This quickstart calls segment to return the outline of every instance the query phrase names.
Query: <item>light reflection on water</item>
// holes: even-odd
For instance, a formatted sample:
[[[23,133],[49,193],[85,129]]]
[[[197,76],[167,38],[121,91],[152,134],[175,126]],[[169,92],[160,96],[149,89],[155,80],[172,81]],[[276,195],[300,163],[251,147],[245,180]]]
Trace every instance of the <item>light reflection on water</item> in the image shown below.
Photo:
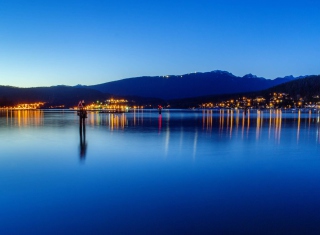
[[[186,111],[166,110],[160,115],[152,110],[134,110],[134,112],[128,113],[109,113],[89,112],[86,122],[87,128],[95,129],[102,128],[106,131],[115,132],[121,131],[125,133],[152,133],[156,131],[160,139],[164,141],[163,150],[166,157],[170,150],[170,141],[173,132],[174,136],[173,142],[179,139],[179,150],[183,148],[183,138],[192,136],[192,158],[196,157],[198,140],[206,142],[213,138],[223,139],[225,141],[255,140],[255,143],[273,140],[275,144],[281,144],[283,128],[285,129],[284,138],[286,138],[286,142],[294,136],[296,137],[296,145],[301,141],[301,136],[307,137],[308,141],[312,139],[318,143],[320,142],[319,121],[319,114],[310,112],[304,113],[279,110],[249,110],[247,114],[240,110],[216,110]],[[19,110],[0,110],[0,128],[8,127],[11,131],[17,128],[24,128],[29,129],[33,127],[54,128],[71,128],[79,123],[75,112],[67,111]],[[90,134],[94,135],[94,129]],[[81,147],[85,145],[80,143]],[[178,137],[175,133],[179,133]],[[184,133],[188,133],[187,137]]]
[[[240,110],[218,110],[184,111],[166,110],[160,115],[151,110],[134,110],[134,112],[128,113],[109,113],[89,112],[86,122],[87,127],[94,129],[103,127],[112,132],[117,131],[130,132],[140,132],[144,133],[153,132],[157,129],[158,135],[164,137],[164,155],[167,156],[169,151],[171,132],[176,133],[180,133],[178,138],[180,149],[183,145],[184,132],[188,132],[188,136],[193,135],[193,140],[191,146],[193,146],[192,154],[193,158],[196,157],[196,151],[198,139],[203,140],[202,135],[210,134],[205,140],[218,136],[220,139],[229,140],[235,139],[240,140],[248,139],[253,140],[253,133],[256,142],[260,141],[273,140],[275,144],[281,144],[282,134],[282,129],[285,128],[289,130],[291,139],[295,131],[296,143],[299,144],[301,135],[307,135],[308,139],[313,139],[318,143],[320,142],[319,121],[319,114],[310,112],[304,113],[279,110],[249,110],[247,114]],[[56,128],[69,128],[78,124],[78,118],[73,111],[64,111],[21,110],[0,110],[0,127],[16,128],[29,128],[33,127]],[[287,131],[284,138],[288,138]]]
[[[39,110],[1,110],[1,117],[5,116],[6,118],[6,125],[9,126],[16,126],[20,127],[33,126],[42,126],[43,124],[43,111]]]
[[[68,234],[73,233],[86,234],[90,233],[101,234],[240,234],[318,234],[320,214],[320,172],[320,119],[318,113],[280,110],[251,110],[246,114],[239,110],[164,110],[160,116],[156,110],[138,110],[128,113],[109,113],[89,112],[85,129],[79,127],[78,117],[74,111],[13,110],[0,110],[0,204],[1,234]]]
[[[208,131],[212,131],[212,130],[218,122],[220,133],[227,132],[232,136],[234,128],[237,133],[241,128],[241,133],[252,128],[256,128],[257,136],[258,137],[261,129],[264,125],[264,122],[268,122],[269,133],[272,129],[276,134],[276,138],[279,138],[281,134],[281,126],[283,119],[288,120],[292,119],[296,123],[297,133],[298,137],[302,118],[309,129],[314,122],[319,123],[319,115],[309,112],[302,117],[300,111],[295,113],[285,113],[286,116],[282,118],[283,111],[279,110],[261,111],[252,111],[245,115],[242,111],[236,110],[220,110],[219,114],[212,110],[202,110],[202,129],[206,129]],[[97,112],[90,112],[89,115],[87,124],[93,127],[103,125],[109,127],[110,130],[117,129],[124,129],[129,126],[143,126],[144,119],[150,122],[150,117],[154,118],[154,116],[143,115],[143,111],[136,111],[132,113],[112,114],[100,114]],[[13,126],[24,127],[31,126],[44,126],[44,115],[45,111],[39,110],[25,110],[5,111],[1,110],[2,117],[6,116],[6,126]],[[170,130],[170,112],[165,113],[166,130]],[[163,115],[158,115],[158,125],[160,131],[162,128]],[[253,121],[254,126],[249,123]],[[149,111],[149,114],[155,114]],[[194,115],[193,111],[190,115]]]
[[[283,110],[249,111],[247,115],[238,110],[221,110],[218,112],[211,110],[201,110],[202,125],[202,129],[211,132],[218,125],[220,134],[224,134],[229,133],[230,137],[234,134],[241,132],[242,138],[248,134],[250,128],[256,128],[256,139],[261,138],[261,132],[263,128],[268,128],[269,138],[271,138],[271,131],[277,141],[281,139],[281,127],[283,120],[287,122],[294,122],[292,128],[297,128],[297,140],[299,140],[299,136],[301,119],[308,124],[309,131],[312,123],[319,123],[319,115],[314,113],[309,112],[301,117],[301,112],[299,111],[295,113],[287,112],[283,118]],[[150,120],[150,117],[154,118],[155,112],[148,111],[144,111],[146,115],[143,114],[143,111],[139,110],[128,114],[124,113],[120,114],[106,114],[103,116],[96,112],[89,113],[88,124],[92,126],[92,127],[101,125],[106,126],[111,130],[123,130],[131,126],[143,126],[144,119],[149,124],[155,120]],[[170,132],[170,112],[158,115],[158,124],[159,132],[161,132],[164,122],[166,123],[165,130],[166,132]],[[187,119],[191,115],[195,115],[195,112],[187,112]],[[194,120],[198,120],[196,116]],[[198,125],[197,127],[194,129],[198,129]],[[268,125],[265,124],[266,121]]]

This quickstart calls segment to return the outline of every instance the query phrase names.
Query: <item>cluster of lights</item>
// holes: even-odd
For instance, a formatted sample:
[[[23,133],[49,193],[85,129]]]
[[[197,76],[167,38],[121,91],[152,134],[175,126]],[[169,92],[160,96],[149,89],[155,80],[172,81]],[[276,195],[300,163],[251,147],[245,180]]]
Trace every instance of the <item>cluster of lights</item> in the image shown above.
[[[320,102],[312,101],[314,102],[304,100],[303,98],[299,97],[295,100],[289,94],[283,93],[271,93],[269,99],[259,96],[253,99],[244,97],[237,99],[232,99],[215,103],[212,102],[202,103],[199,108],[235,108],[233,109],[242,108],[268,108],[266,109],[275,108],[320,108]],[[319,94],[312,97],[314,99],[318,99],[320,98]]]
[[[271,96],[267,106],[269,108],[279,108],[277,107],[291,108],[295,106],[294,101],[293,103],[293,98],[288,95],[290,94],[282,93],[273,93],[272,96]],[[302,105],[301,101],[300,103],[300,107]],[[298,103],[299,105],[299,102]]]
[[[145,107],[143,106],[134,106],[131,108],[136,109],[143,109]]]
[[[106,103],[111,104],[127,103],[128,103],[128,100],[122,99],[114,99],[110,98],[112,99],[106,100]],[[99,102],[98,100],[97,102]]]
[[[85,106],[85,109],[88,110],[101,110],[118,111],[125,112],[129,110],[128,101],[129,100],[121,99],[110,99],[103,102],[97,101],[91,104]],[[78,109],[78,107],[74,107],[74,109]]]
[[[252,99],[245,97],[241,97],[243,98],[235,99],[237,100],[231,99],[232,100],[223,101],[215,103],[211,102],[201,104],[200,107],[203,108],[240,108],[251,107],[252,105]]]
[[[25,110],[34,109],[39,109],[46,103],[44,102],[37,102],[35,103],[30,103],[18,104],[14,106],[9,106],[1,108],[2,109],[13,109],[22,110],[27,109]]]
[[[304,103],[304,101],[301,97],[297,102],[293,102],[293,99],[288,94],[284,93],[273,93],[268,101],[267,100],[267,99],[261,96],[259,96],[253,99],[245,97],[240,98],[234,100],[234,99],[223,101],[217,103],[207,102],[209,103],[204,103],[199,106],[202,108],[286,108],[299,107],[303,107]]]

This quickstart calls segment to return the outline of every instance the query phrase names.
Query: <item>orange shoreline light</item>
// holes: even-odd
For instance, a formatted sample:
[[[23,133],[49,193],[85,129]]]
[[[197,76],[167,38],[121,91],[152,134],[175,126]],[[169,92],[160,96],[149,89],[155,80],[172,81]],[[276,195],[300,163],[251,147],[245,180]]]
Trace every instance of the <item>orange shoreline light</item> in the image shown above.
[[[38,102],[34,103],[30,103],[18,104],[14,106],[12,106],[0,107],[0,109],[9,109],[22,110],[39,109],[46,103],[44,102]]]

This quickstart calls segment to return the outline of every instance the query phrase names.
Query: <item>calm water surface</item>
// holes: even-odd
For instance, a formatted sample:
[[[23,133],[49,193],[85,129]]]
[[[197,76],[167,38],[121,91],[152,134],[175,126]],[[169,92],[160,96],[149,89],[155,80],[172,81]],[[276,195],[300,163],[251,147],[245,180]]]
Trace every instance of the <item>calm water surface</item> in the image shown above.
[[[318,113],[295,113],[282,111],[253,111],[248,115],[235,111],[193,111],[165,110],[160,116],[156,111],[148,110],[119,114],[89,113],[84,134],[80,135],[77,113],[66,111],[1,111],[0,117],[0,234],[320,234],[320,126]]]

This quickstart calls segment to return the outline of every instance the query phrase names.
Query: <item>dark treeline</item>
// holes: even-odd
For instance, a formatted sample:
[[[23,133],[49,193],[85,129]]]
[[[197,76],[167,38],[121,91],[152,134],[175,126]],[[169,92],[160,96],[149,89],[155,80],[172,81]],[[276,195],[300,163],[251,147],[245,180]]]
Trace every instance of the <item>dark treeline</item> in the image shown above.
[[[13,106],[14,105],[12,100],[9,100],[6,96],[2,96],[1,98],[0,96],[0,107],[9,106]]]
[[[320,95],[320,75],[316,75],[318,76],[311,76],[304,78],[297,79],[293,81],[292,81],[270,88],[263,92],[263,94],[269,93],[272,92],[282,92],[290,94],[293,98],[301,97],[307,100],[312,100],[314,95],[315,96]]]

